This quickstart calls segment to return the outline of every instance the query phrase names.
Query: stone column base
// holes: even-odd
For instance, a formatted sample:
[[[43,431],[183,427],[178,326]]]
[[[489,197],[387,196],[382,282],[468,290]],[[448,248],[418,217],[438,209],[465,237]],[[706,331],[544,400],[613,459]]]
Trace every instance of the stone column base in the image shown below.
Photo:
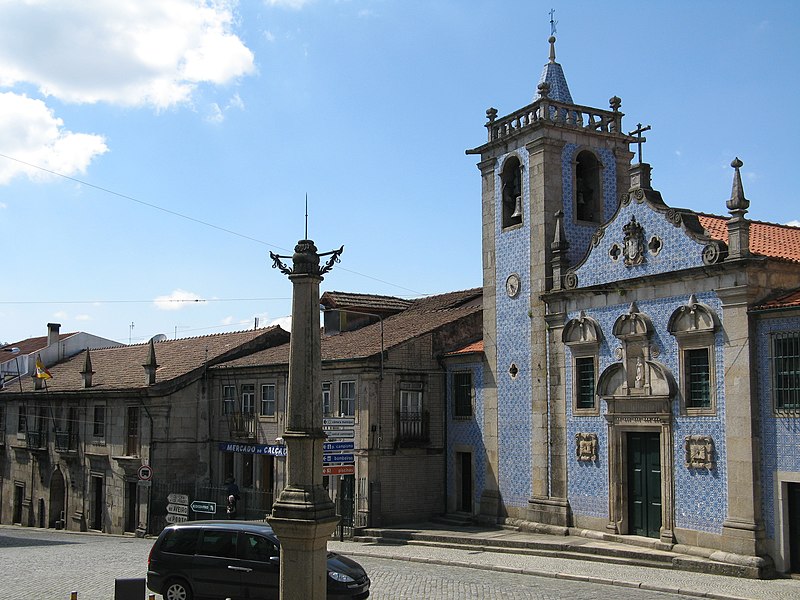
[[[533,496],[528,501],[527,520],[536,523],[548,526],[565,529],[571,525],[571,514],[568,500],[566,498],[540,497]]]
[[[724,550],[735,554],[754,556],[762,556],[766,554],[766,550],[764,542],[764,531],[762,525],[751,522],[732,519],[726,519],[723,523],[722,538]]]
[[[281,544],[280,557],[280,599],[326,600],[327,592],[327,543],[338,523],[340,517],[334,516],[319,520],[307,520],[273,517],[268,519]]]

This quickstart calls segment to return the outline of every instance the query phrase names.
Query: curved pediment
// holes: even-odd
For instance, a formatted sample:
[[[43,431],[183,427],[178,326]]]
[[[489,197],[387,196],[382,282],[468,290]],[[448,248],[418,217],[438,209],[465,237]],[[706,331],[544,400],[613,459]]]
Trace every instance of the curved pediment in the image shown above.
[[[584,344],[599,344],[603,337],[601,328],[598,322],[591,317],[587,317],[582,310],[579,317],[571,319],[565,324],[562,336],[562,342],[569,346]]]
[[[639,396],[646,395],[664,397],[674,397],[677,392],[677,386],[674,376],[668,367],[656,361],[647,360],[638,362],[636,366],[636,372],[628,373],[623,363],[619,362],[614,363],[605,369],[598,379],[597,388],[597,394],[602,397]]]
[[[716,313],[708,306],[697,301],[696,297],[692,293],[687,304],[676,309],[670,317],[667,328],[672,335],[690,334],[713,333],[717,329],[719,322]]]

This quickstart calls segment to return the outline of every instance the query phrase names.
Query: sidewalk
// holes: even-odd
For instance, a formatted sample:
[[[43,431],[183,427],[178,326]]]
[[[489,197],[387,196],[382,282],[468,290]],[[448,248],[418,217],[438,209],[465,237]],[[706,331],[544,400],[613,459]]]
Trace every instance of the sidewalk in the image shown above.
[[[724,600],[795,600],[800,598],[800,580],[787,578],[764,580],[745,578],[743,574],[753,575],[755,565],[747,564],[749,558],[678,545],[666,551],[658,541],[644,538],[629,539],[624,543],[574,535],[562,536],[523,532],[513,529],[424,523],[389,529],[370,529],[353,541],[329,542],[329,549],[353,556],[367,556],[483,569],[622,586]],[[643,545],[631,545],[630,540]]]

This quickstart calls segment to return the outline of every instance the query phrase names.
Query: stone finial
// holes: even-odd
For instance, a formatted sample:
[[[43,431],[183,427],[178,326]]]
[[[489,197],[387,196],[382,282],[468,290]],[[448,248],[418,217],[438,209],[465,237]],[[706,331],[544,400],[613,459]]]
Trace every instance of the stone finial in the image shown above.
[[[489,122],[489,123],[493,123],[496,119],[497,117],[498,111],[495,107],[491,107],[486,110],[486,116]]]
[[[552,285],[554,290],[559,290],[563,288],[562,281],[562,277],[567,268],[566,255],[569,245],[566,236],[563,223],[563,211],[559,210],[554,213],[555,220],[554,237],[551,243],[552,259]]]
[[[542,81],[537,87],[540,98],[548,98],[550,91],[550,84],[546,81]]]
[[[95,372],[92,368],[92,364],[90,356],[90,352],[87,347],[83,368],[80,373],[83,379],[83,387],[88,388],[92,387],[92,377]]]
[[[153,339],[150,339],[149,344],[148,357],[146,363],[143,364],[146,374],[146,385],[153,385],[156,381],[156,371],[160,365],[157,364]]]
[[[726,204],[729,211],[734,217],[738,216],[743,217],[749,207],[750,202],[745,198],[741,178],[740,169],[744,163],[737,157],[730,164],[735,170],[732,188],[731,198]]]
[[[551,35],[548,41],[550,45],[549,62],[554,63],[556,62],[556,58],[555,47],[556,37]]]
[[[621,102],[622,102],[620,98],[616,96],[613,96],[609,101],[610,107],[612,108],[613,112],[618,112],[621,106]]]
[[[740,169],[744,164],[737,156],[730,164],[735,170],[730,200],[726,204],[731,215],[726,224],[728,232],[728,259],[735,259],[746,258],[750,253],[749,243],[750,221],[744,216],[749,206],[749,201],[745,198],[741,178]]]

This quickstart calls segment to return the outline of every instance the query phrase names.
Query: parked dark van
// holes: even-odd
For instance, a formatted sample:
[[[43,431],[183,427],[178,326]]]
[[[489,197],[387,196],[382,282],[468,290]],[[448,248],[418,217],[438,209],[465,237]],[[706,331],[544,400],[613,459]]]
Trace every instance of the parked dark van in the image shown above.
[[[164,529],[152,547],[148,560],[147,587],[167,600],[199,600],[203,598],[222,599],[279,600],[279,542],[270,526],[263,522],[227,521],[198,521],[175,524]],[[362,567],[350,558],[328,552],[327,600],[360,600],[369,597],[370,580]]]

